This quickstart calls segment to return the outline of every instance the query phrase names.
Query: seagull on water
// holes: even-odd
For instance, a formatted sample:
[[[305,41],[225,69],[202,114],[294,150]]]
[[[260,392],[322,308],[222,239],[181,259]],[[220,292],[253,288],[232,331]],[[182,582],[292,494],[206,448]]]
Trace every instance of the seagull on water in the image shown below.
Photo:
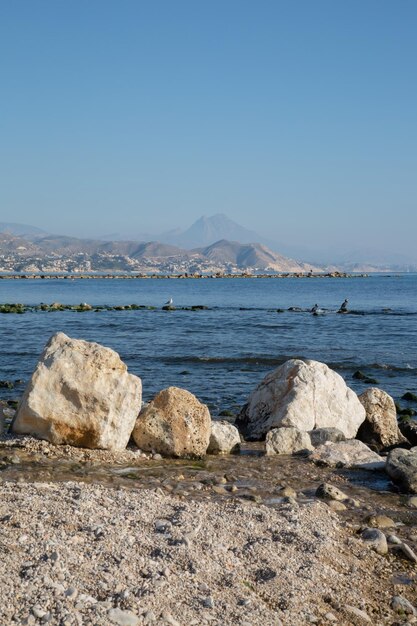
[[[173,299],[172,297],[164,304],[170,306],[173,304]]]

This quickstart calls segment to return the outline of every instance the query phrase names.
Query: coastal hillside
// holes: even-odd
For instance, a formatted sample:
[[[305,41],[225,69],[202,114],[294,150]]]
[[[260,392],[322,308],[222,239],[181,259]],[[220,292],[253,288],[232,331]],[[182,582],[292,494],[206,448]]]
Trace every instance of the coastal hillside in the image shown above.
[[[253,267],[280,272],[307,272],[311,269],[318,271],[321,269],[305,263],[299,262],[272,251],[265,246],[258,243],[241,244],[235,241],[221,240],[205,248],[198,250],[204,257],[218,263],[235,265],[242,268],[249,267]]]
[[[223,239],[209,246],[192,250],[183,249],[173,245],[155,241],[147,242],[125,241],[105,241],[97,239],[81,239],[72,237],[49,235],[37,238],[32,242],[8,233],[0,233],[0,272],[108,272],[115,271],[153,273],[165,273],[262,272],[299,272],[320,271],[321,268],[293,260],[272,251],[265,246],[258,243],[243,244]]]

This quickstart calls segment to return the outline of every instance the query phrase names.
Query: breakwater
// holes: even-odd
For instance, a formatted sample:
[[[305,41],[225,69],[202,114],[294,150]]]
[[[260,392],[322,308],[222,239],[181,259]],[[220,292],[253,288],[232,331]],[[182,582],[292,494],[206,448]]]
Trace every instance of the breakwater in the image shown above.
[[[287,273],[261,274],[241,273],[237,274],[233,273],[227,274],[223,273],[207,274],[202,274],[196,273],[190,274],[186,273],[180,274],[128,274],[108,273],[104,274],[92,273],[53,274],[39,273],[21,274],[23,273],[0,274],[0,279],[11,280],[26,280],[24,279],[49,280],[102,279],[107,280],[162,279],[160,280],[169,279],[269,279],[292,278],[366,278],[370,276],[366,273],[352,274],[337,271],[328,273]]]

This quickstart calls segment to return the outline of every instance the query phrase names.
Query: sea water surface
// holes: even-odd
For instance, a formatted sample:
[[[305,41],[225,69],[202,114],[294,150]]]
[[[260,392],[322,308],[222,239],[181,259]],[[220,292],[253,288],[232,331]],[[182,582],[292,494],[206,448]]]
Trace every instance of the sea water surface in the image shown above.
[[[0,303],[13,302],[32,304],[59,302],[64,304],[119,305],[136,304],[157,307],[153,310],[33,312],[0,315],[0,380],[23,380],[15,389],[0,389],[0,398],[18,399],[48,338],[57,331],[62,331],[73,337],[99,342],[116,350],[132,372],[142,378],[144,400],[148,400],[160,389],[173,385],[188,389],[209,405],[214,416],[225,410],[236,412],[265,374],[289,358],[305,358],[323,361],[340,373],[354,390],[360,394],[368,385],[351,377],[358,369],[378,381],[378,385],[399,400],[406,391],[417,391],[417,274],[396,275],[372,275],[367,278],[300,278],[166,279],[52,279],[0,280]],[[164,311],[161,306],[172,296],[175,307],[206,306],[208,310],[188,311],[184,310]],[[344,298],[349,298],[350,314],[339,316],[336,312]],[[325,310],[325,315],[313,316],[308,310],[316,303]],[[289,311],[289,307],[299,307],[302,311]]]

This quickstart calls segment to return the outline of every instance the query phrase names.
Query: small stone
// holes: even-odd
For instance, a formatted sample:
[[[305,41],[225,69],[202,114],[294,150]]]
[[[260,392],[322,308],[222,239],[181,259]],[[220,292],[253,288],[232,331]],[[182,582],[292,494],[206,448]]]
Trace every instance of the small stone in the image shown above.
[[[392,544],[401,545],[402,543],[401,539],[399,539],[396,535],[392,534],[391,534],[387,536],[387,541]]]
[[[165,519],[159,519],[155,521],[155,530],[160,533],[162,533],[162,534],[167,532],[171,529],[172,525],[172,524],[169,520]]]
[[[408,506],[413,508],[417,508],[417,496],[412,496],[408,499],[407,504]]]
[[[118,608],[113,608],[108,611],[107,615],[110,621],[118,626],[137,626],[140,622],[139,617],[130,611],[122,610]]]
[[[165,611],[162,614],[162,619],[163,619],[165,623],[169,624],[171,626],[181,626],[179,622],[169,613]]]
[[[69,587],[65,592],[66,599],[73,600],[77,597],[78,593],[78,590],[74,587]]]
[[[413,615],[417,615],[417,612],[413,605],[406,599],[401,596],[394,596],[391,601],[391,608],[396,612],[402,614]]]
[[[327,502],[328,507],[332,510],[332,511],[337,512],[345,511],[347,507],[342,502],[335,500],[331,500]]]
[[[32,612],[35,617],[39,619],[42,619],[43,617],[47,612],[39,607],[40,606],[36,606],[32,608]]]
[[[405,543],[401,543],[400,547],[402,552],[407,558],[408,559],[413,562],[417,562],[417,556],[413,550]]]
[[[333,500],[342,501],[347,499],[349,497],[345,493],[336,487],[328,483],[322,483],[317,489],[315,495],[319,498],[329,500]]]
[[[354,624],[360,624],[365,623],[363,624],[373,623],[365,611],[349,605],[345,605],[344,608],[345,613],[354,618]]]
[[[214,608],[214,601],[212,597],[210,596],[203,600],[203,606],[206,608],[210,608],[210,609]]]
[[[225,488],[225,487],[219,485],[215,485],[212,487],[212,491],[215,493],[219,495],[224,495],[228,493],[228,492]]]
[[[330,622],[337,622],[338,620],[336,616],[332,613],[331,612],[327,612],[324,616],[325,619]]]
[[[360,507],[361,504],[359,500],[353,498],[349,498],[344,502],[348,505],[352,507],[356,508]]]
[[[147,610],[143,616],[143,619],[145,624],[149,624],[156,621],[156,617],[154,612],[152,610]]]
[[[377,528],[391,528],[395,526],[395,521],[390,518],[384,515],[372,515],[367,518],[367,523],[370,527]]]
[[[297,498],[297,493],[293,488],[289,486],[285,486],[279,491],[279,495],[283,497]]]
[[[374,549],[377,553],[382,555],[387,554],[388,550],[387,541],[385,536],[383,532],[378,529],[374,528],[366,528],[362,533],[362,538],[370,547]]]
[[[214,480],[215,484],[220,485],[226,484],[227,483],[227,479],[223,476],[216,476]]]

